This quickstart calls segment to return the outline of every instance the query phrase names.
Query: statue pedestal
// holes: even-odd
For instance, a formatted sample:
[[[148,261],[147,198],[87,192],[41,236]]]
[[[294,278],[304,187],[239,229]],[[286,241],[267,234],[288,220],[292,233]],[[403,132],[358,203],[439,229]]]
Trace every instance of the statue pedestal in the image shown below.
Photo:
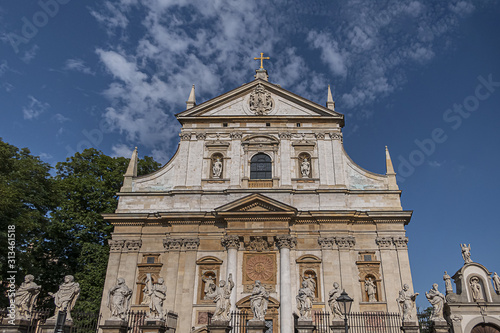
[[[313,333],[315,326],[312,321],[313,320],[303,320],[299,319],[295,328],[297,333]]]
[[[212,333],[229,333],[231,329],[231,326],[229,325],[229,321],[216,321],[207,326],[209,332]]]
[[[247,324],[247,332],[250,333],[263,333],[267,330],[266,329],[265,321],[255,320],[251,319],[253,320],[249,320]]]
[[[166,333],[175,333],[176,331],[178,318],[178,314],[174,312],[170,311],[167,313],[166,320]]]
[[[16,319],[12,320],[7,317],[2,320],[0,327],[0,332],[5,333],[27,333],[28,330],[30,326],[31,321],[26,319]]]
[[[42,333],[54,333],[55,328],[56,324],[56,320],[54,319],[47,319],[45,323],[41,325],[40,325]],[[63,326],[63,333],[70,333],[73,325],[72,321],[70,321],[66,320]]]
[[[409,321],[403,321],[402,326],[402,328],[403,332],[408,333],[420,333],[419,328],[419,326],[417,322]]]
[[[432,321],[431,329],[431,333],[448,333],[449,331],[448,323],[447,323],[445,319],[437,321]]]
[[[141,331],[141,333],[165,333],[166,329],[166,324],[164,320],[156,319],[146,319],[143,325],[139,327]]]
[[[330,326],[332,333],[345,333],[345,322],[343,319],[337,318],[333,320],[331,325]]]
[[[127,321],[120,319],[109,319],[105,321],[103,325],[100,325],[100,329],[101,329],[103,333],[127,333],[128,325]]]

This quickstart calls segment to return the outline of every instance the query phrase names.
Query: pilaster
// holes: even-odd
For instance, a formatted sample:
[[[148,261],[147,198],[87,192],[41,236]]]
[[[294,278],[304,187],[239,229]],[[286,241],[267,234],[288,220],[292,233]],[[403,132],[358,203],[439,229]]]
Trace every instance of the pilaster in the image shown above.
[[[226,248],[227,252],[227,271],[226,282],[231,273],[233,281],[238,281],[237,276],[238,270],[237,253],[240,246],[240,240],[238,236],[234,235],[227,235],[221,240],[221,244]],[[236,311],[237,293],[237,289],[233,288],[231,295],[231,311]]]
[[[280,252],[280,304],[281,308],[280,319],[280,327],[282,333],[286,333],[293,332],[293,314],[292,310],[291,287],[290,260],[290,249],[295,247],[297,243],[297,239],[289,235],[278,235],[276,238],[276,244]]]

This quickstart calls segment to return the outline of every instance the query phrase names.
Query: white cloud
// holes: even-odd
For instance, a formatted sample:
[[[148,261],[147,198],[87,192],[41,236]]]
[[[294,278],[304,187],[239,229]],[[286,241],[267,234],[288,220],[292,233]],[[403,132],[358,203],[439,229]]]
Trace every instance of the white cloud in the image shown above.
[[[68,118],[63,115],[59,113],[56,114],[51,118],[55,121],[59,123],[63,123],[71,120],[69,119],[71,118]]]
[[[24,119],[29,120],[36,119],[42,113],[50,107],[49,103],[42,102],[30,95],[29,97],[28,95],[29,103],[29,104],[23,108],[23,113]]]
[[[34,44],[30,49],[25,52],[24,53],[21,59],[26,63],[30,63],[35,57],[39,49],[38,45]]]
[[[6,60],[1,60],[0,65],[0,77],[8,71],[10,70],[10,69]]]
[[[112,157],[123,157],[130,158],[132,154],[133,150],[134,147],[129,146],[131,145],[121,144],[117,144],[113,146],[112,147]]]
[[[63,69],[65,70],[69,70],[76,71],[86,74],[93,75],[95,74],[85,63],[82,59],[75,58],[77,59],[69,59],[67,60]]]

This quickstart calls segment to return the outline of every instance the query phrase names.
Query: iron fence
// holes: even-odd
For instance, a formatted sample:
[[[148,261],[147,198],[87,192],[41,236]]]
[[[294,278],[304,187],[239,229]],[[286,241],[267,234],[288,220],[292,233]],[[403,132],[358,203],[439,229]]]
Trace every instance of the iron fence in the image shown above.
[[[140,333],[140,329],[139,327],[144,325],[144,323],[146,316],[146,312],[144,311],[129,311],[127,312],[128,332],[131,333]]]
[[[313,321],[315,326],[314,333],[329,333],[331,332],[330,325],[330,313],[326,312],[315,312],[313,316]]]
[[[371,312],[364,312],[362,313],[351,313],[348,318],[348,322],[350,329],[349,331],[353,333],[401,333],[402,322],[399,313]]]

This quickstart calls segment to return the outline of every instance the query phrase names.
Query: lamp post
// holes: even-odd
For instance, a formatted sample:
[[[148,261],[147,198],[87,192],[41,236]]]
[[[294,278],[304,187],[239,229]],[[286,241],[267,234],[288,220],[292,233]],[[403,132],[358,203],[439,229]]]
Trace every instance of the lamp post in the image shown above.
[[[337,302],[340,304],[341,310],[344,316],[345,329],[345,333],[348,333],[348,316],[350,313],[353,300],[353,299],[349,297],[347,293],[346,293],[344,289],[343,291],[339,297],[337,298]]]

